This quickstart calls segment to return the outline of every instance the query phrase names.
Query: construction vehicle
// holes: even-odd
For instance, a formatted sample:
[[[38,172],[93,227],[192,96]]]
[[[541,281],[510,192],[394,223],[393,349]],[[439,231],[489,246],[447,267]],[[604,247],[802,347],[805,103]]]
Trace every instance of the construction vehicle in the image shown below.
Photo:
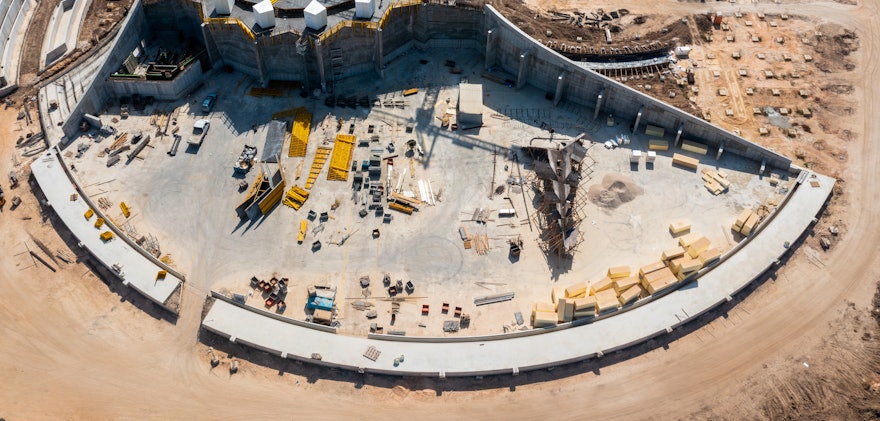
[[[297,240],[299,244],[303,243],[305,238],[308,225],[308,220],[304,219],[302,219],[300,224],[300,228]]]

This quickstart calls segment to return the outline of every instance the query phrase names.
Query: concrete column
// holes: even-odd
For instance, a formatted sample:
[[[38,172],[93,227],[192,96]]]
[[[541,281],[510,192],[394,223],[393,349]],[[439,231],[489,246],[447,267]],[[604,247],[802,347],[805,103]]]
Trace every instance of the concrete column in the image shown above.
[[[316,62],[319,72],[320,77],[320,81],[322,92],[327,92],[326,74],[323,57],[323,48],[322,44],[320,40],[316,38],[315,41],[315,48]]]
[[[264,87],[267,85],[268,81],[266,78],[265,67],[262,59],[261,48],[258,41],[254,41],[253,45],[255,54],[255,61],[257,65],[258,74],[259,74],[260,85]]]
[[[718,149],[716,156],[716,160],[720,160],[721,159],[725,144],[725,142],[726,141],[722,140]]]
[[[565,80],[566,72],[563,72],[558,76],[556,89],[554,97],[554,106],[558,105],[561,100],[562,100],[564,91]]]
[[[216,46],[207,24],[203,23],[200,25],[209,60],[211,61],[212,66],[216,66],[222,59],[216,50]]]
[[[375,59],[377,72],[380,78],[384,79],[384,59],[383,38],[382,36],[383,32],[381,28],[377,28],[376,33],[376,57]]]
[[[641,118],[643,114],[644,108],[644,106],[641,106],[636,117],[632,130],[632,133],[636,133],[637,130],[640,123]]]
[[[605,94],[605,89],[603,88],[599,93],[597,99],[594,114],[593,120],[594,120],[599,117],[598,116],[600,112],[602,107]]]
[[[517,81],[516,89],[520,89],[524,86],[526,82],[527,72],[529,57],[529,51],[523,51],[519,57],[520,61],[518,70]]]
[[[493,42],[496,36],[497,29],[493,27],[493,28],[488,30],[486,36],[485,58],[484,62],[486,71],[495,65],[495,50],[493,47]]]
[[[680,123],[678,128],[674,143],[674,147],[678,147],[680,145],[680,141],[684,126],[684,122]]]

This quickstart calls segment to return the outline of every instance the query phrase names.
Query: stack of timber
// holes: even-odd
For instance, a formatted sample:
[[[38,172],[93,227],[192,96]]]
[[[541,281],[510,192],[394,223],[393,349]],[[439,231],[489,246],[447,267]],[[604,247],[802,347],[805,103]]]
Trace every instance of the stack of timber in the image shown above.
[[[694,170],[697,170],[699,162],[699,160],[681,154],[675,153],[673,155],[673,165],[676,165]]]
[[[303,106],[294,111],[294,116],[293,126],[291,132],[291,138],[289,150],[289,157],[304,157],[306,153],[310,132],[312,116]]]
[[[706,155],[708,152],[708,146],[704,144],[686,139],[683,139],[682,142],[681,149],[690,152],[702,155]]]
[[[322,169],[325,162],[331,151],[331,148],[321,146],[317,148],[310,172],[309,176],[305,184],[305,189],[311,189],[315,182]]]
[[[665,129],[661,127],[659,127],[651,125],[646,125],[645,132],[645,134],[649,136],[661,138],[663,137],[665,133]]]
[[[352,150],[356,140],[355,135],[338,134],[335,141],[332,155],[330,161],[330,167],[328,172],[327,179],[333,181],[346,181],[350,168],[352,156]]]
[[[740,213],[732,227],[732,230],[746,236],[750,235],[762,218],[757,213],[750,209],[745,209]]]
[[[477,254],[484,255],[488,254],[490,248],[487,234],[479,234],[475,235],[472,241]]]
[[[668,141],[657,139],[649,139],[649,150],[654,151],[666,151],[669,149],[669,145]]]
[[[680,220],[672,222],[669,226],[669,230],[672,235],[682,234],[687,232],[691,230],[691,225],[689,221],[685,220]]]
[[[729,190],[730,183],[722,172],[717,172],[706,169],[702,169],[702,178],[705,183],[704,186],[708,190],[714,195],[718,195]]]

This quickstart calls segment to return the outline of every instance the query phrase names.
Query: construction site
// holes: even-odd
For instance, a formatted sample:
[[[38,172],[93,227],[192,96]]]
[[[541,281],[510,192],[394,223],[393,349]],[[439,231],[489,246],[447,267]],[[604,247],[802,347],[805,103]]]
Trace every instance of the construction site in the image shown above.
[[[5,105],[19,120],[3,138],[13,156],[4,213],[32,226],[9,242],[11,267],[47,278],[81,269],[77,283],[107,285],[87,302],[121,300],[88,327],[90,334],[108,335],[142,312],[148,315],[151,341],[178,335],[190,342],[176,350],[214,373],[261,388],[272,387],[276,370],[286,388],[307,379],[310,394],[351,382],[370,385],[369,395],[432,388],[444,406],[467,394],[486,395],[520,385],[539,397],[542,383],[567,384],[629,365],[649,365],[661,348],[664,362],[678,360],[670,344],[694,353],[732,313],[737,317],[722,341],[739,349],[756,342],[736,342],[737,331],[771,318],[788,299],[803,307],[815,302],[818,278],[826,279],[852,235],[853,180],[866,174],[846,168],[853,143],[871,141],[839,114],[862,118],[853,95],[866,33],[781,7],[738,7],[734,3],[661,15],[636,4],[600,5],[573,2],[297,1],[131,1],[120,21],[83,51],[66,47],[81,34],[74,26],[89,3],[60,4],[49,22],[34,87],[13,87]],[[785,399],[761,402],[753,411],[768,417],[805,415],[784,407]],[[852,279],[853,302],[872,307],[873,285]],[[869,355],[873,335],[848,355]],[[877,402],[874,371],[865,390]],[[111,322],[115,308],[125,307],[126,318]],[[823,404],[840,409],[843,400]]]

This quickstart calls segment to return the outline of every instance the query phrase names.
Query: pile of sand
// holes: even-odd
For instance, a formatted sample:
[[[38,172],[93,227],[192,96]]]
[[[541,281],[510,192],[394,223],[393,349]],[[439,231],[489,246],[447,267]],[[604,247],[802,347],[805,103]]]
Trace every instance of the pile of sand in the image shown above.
[[[640,195],[644,193],[644,190],[628,177],[618,174],[611,173],[605,176],[602,180],[601,184],[595,184],[590,187],[588,191],[589,200],[597,206],[614,209],[624,203],[630,202]]]

